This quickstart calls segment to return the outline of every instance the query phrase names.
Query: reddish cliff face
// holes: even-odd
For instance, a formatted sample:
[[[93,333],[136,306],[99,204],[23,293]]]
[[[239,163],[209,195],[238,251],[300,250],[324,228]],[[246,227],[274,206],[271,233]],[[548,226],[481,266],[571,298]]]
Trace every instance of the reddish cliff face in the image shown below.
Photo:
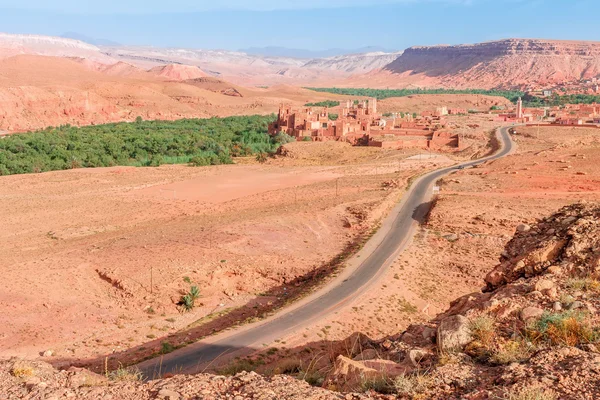
[[[509,39],[470,45],[417,47],[407,49],[401,57],[389,64],[380,72],[376,74],[378,81],[401,87],[416,85],[432,87],[482,88],[521,88],[531,85],[540,85],[591,78],[600,75],[600,42],[562,41],[527,39]]]

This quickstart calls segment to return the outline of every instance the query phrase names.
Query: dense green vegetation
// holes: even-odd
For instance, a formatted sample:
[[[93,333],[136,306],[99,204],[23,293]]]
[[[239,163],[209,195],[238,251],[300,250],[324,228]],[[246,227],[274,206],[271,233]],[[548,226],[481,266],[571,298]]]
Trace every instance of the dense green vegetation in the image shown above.
[[[325,101],[318,102],[314,103],[309,103],[305,104],[305,106],[310,107],[336,107],[340,105],[340,102],[338,101],[327,100]]]
[[[522,91],[470,89],[461,90],[449,89],[379,89],[357,88],[307,88],[314,91],[345,95],[367,97],[373,97],[381,100],[393,97],[403,97],[411,95],[424,94],[477,94],[504,97],[514,103],[521,97],[526,107],[535,107],[558,106],[566,104],[583,104],[600,103],[600,96],[596,95],[579,94],[573,95],[561,95],[557,94],[547,98],[542,98],[530,95]]]
[[[504,91],[494,90],[472,89],[459,90],[451,89],[379,89],[357,88],[306,88],[314,91],[330,93],[342,95],[374,97],[380,100],[393,97],[403,97],[411,95],[424,94],[477,94],[504,97],[513,102],[517,101],[518,97],[523,97],[526,93],[518,91]]]
[[[194,165],[214,165],[232,162],[232,157],[247,156],[274,151],[286,138],[280,135],[272,139],[267,133],[267,125],[276,118],[273,115],[202,119],[187,119],[175,121],[142,121],[140,117],[133,123],[120,123],[81,127],[64,126],[33,132],[12,135],[0,139],[0,175],[40,172],[85,167],[100,167],[122,165],[145,166],[157,166],[161,164],[171,164],[190,163]]]
[[[529,107],[538,107],[561,106],[567,104],[585,104],[600,103],[600,96],[596,95],[581,94],[567,95],[560,95],[556,94],[550,97],[543,98],[527,95],[523,97],[524,104]]]

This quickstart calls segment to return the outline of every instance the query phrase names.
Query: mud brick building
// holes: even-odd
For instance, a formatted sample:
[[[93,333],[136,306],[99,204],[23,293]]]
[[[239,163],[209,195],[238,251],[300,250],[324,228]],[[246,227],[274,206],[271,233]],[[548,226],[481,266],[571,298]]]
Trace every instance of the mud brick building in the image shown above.
[[[307,107],[299,109],[293,109],[288,105],[281,105],[277,120],[269,125],[269,134],[273,135],[282,132],[294,137],[298,140],[323,141],[331,140],[348,142],[357,145],[366,145],[385,148],[419,148],[436,149],[444,147],[461,149],[461,140],[459,136],[442,130],[446,125],[443,116],[448,114],[447,108],[443,107],[415,121],[412,117],[384,119],[377,111],[377,100],[373,98],[368,100],[354,101],[350,100],[337,107],[338,114],[337,119],[331,118],[328,107],[316,109]]]

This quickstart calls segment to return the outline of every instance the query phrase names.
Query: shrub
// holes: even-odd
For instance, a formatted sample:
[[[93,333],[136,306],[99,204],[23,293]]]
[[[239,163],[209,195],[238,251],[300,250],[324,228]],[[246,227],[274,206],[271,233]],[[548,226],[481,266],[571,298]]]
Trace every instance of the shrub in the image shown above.
[[[566,286],[570,289],[575,290],[586,291],[598,293],[600,292],[600,281],[590,277],[585,278],[576,278],[570,279],[566,282]]]
[[[405,299],[400,299],[399,302],[400,312],[412,313],[416,313],[418,310],[417,306],[416,306]]]
[[[29,364],[25,362],[21,361],[16,361],[12,366],[10,370],[11,375],[12,375],[18,378],[27,378],[31,377],[35,375],[35,371],[33,367]]]
[[[397,377],[394,383],[395,388],[397,393],[401,395],[414,397],[415,396],[421,395],[429,390],[435,384],[434,380],[432,376],[420,373],[414,374],[404,374]]]
[[[299,373],[302,369],[301,361],[297,359],[284,359],[278,363],[274,370],[274,374],[294,374]]]
[[[193,300],[196,300],[200,295],[200,290],[197,286],[193,285],[195,286],[191,286],[189,293]]]
[[[241,372],[249,372],[253,371],[257,368],[252,361],[244,359],[243,360],[239,360],[232,362],[225,367],[218,371],[221,375],[232,376],[237,374]]]
[[[119,381],[121,382],[126,381],[130,382],[135,381],[143,381],[143,374],[138,369],[133,367],[127,368],[121,366],[116,370],[108,373],[108,378],[113,381]]]
[[[482,315],[470,321],[470,328],[474,338],[480,342],[487,347],[491,346],[496,336],[495,323],[494,319],[486,315]]]
[[[568,311],[554,314],[546,312],[533,324],[527,327],[526,332],[533,342],[547,341],[552,345],[575,346],[581,344],[597,342],[600,337],[598,328],[593,326],[586,313]]]
[[[168,342],[162,342],[161,344],[161,348],[160,353],[162,354],[166,354],[170,353],[175,350],[175,347],[171,344]]]
[[[325,380],[325,376],[320,372],[316,370],[308,370],[310,371],[301,372],[299,377],[310,385],[313,386],[322,386]]]
[[[191,286],[189,292],[182,296],[177,304],[182,307],[184,311],[191,311],[195,306],[195,301],[199,298],[200,294],[200,289],[196,286]]]
[[[193,166],[199,167],[200,166],[206,166],[211,165],[211,163],[210,159],[204,156],[196,156],[192,158],[191,157],[189,164]]]
[[[360,387],[361,391],[366,392],[372,390],[378,393],[385,394],[389,394],[394,393],[395,389],[393,384],[390,380],[383,376],[376,376],[374,377],[363,377],[360,383]]]
[[[273,138],[274,143],[282,145],[296,141],[295,137],[289,135],[283,132],[278,132]]]
[[[490,361],[494,364],[505,365],[517,362],[527,361],[532,355],[533,348],[534,347],[522,340],[510,340],[499,345],[494,351]]]
[[[256,161],[262,164],[262,163],[266,163],[268,158],[267,159],[267,154],[263,152],[259,152],[256,157]]]

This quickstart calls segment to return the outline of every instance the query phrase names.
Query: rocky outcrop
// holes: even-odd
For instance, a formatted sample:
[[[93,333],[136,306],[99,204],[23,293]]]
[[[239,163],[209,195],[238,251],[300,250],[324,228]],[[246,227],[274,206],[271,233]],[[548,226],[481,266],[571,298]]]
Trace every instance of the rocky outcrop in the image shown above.
[[[593,78],[600,75],[600,42],[538,40],[534,39],[509,39],[476,44],[448,46],[413,47],[408,49],[395,61],[384,67],[384,73],[391,73],[388,78],[390,84],[403,85],[401,84],[434,87],[479,88],[517,88]]]
[[[455,315],[446,318],[441,321],[438,327],[437,334],[437,342],[440,352],[459,351],[463,349],[465,345],[472,341],[472,337],[468,319],[460,315]]]
[[[540,221],[535,225],[526,230],[518,230],[515,236],[507,245],[503,261],[486,276],[487,290],[493,290],[502,285],[513,282],[523,277],[530,277],[544,272],[552,266],[571,270],[575,268],[588,275],[594,275],[600,273],[600,227],[598,223],[600,216],[600,210],[580,203],[563,209],[557,213]],[[537,283],[540,291],[554,287],[551,281],[544,280],[544,285]]]
[[[27,362],[13,360],[0,362],[0,391],[2,398],[13,399],[63,399],[70,398],[88,400],[113,399],[134,400],[165,399],[260,399],[267,400],[292,399],[315,400],[337,400],[345,398],[338,393],[310,386],[306,383],[287,376],[263,377],[253,372],[243,372],[233,377],[218,376],[203,374],[192,376],[179,375],[172,378],[141,382],[134,376],[123,374],[110,380],[84,370],[74,369],[63,371],[54,370],[49,364],[38,362]],[[368,396],[356,395],[353,399],[366,399]]]
[[[506,55],[571,55],[600,57],[600,42],[570,41],[549,40],[537,39],[506,39],[504,40],[492,41],[475,44],[466,44],[451,46],[444,45],[434,46],[416,46],[408,49],[403,53],[406,55],[429,55],[453,57],[458,56],[471,56],[494,57]]]

